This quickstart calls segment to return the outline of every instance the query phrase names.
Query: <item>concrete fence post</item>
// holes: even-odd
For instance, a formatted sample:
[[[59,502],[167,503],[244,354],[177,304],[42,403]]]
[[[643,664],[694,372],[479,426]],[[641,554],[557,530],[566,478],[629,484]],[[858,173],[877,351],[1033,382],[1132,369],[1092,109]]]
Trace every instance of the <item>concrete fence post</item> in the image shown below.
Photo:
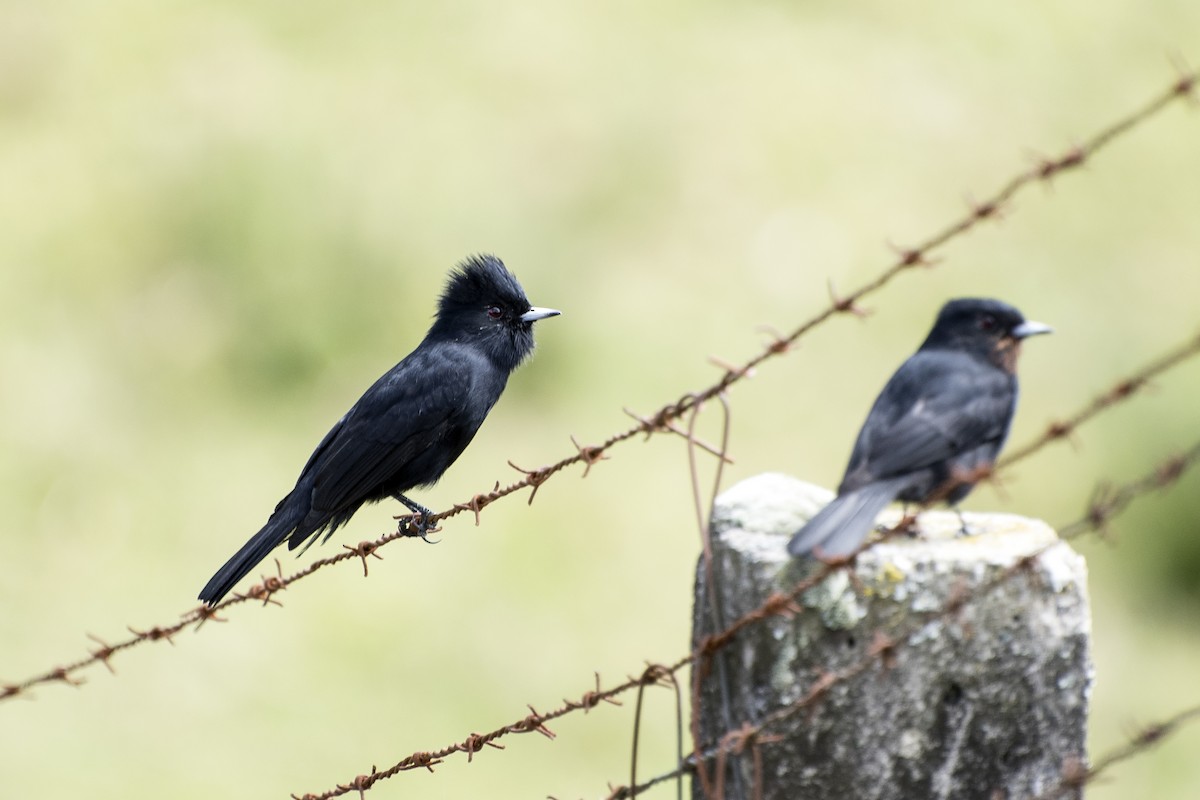
[[[877,634],[913,637],[894,654],[830,689],[816,704],[771,726],[755,757],[747,753],[731,759],[723,783],[725,800],[904,800],[934,798],[997,800],[1033,797],[1059,786],[1066,767],[1086,761],[1085,736],[1092,671],[1085,561],[1042,522],[1005,514],[965,514],[970,536],[959,536],[959,518],[951,512],[929,511],[919,517],[920,537],[886,541],[861,555],[851,573],[840,571],[804,594],[799,615],[773,617],[740,633],[706,672],[701,692],[700,733],[709,746],[746,722],[755,723],[804,696],[821,677],[864,660]],[[786,476],[768,473],[742,482],[719,496],[712,513],[713,587],[721,626],[758,607],[770,594],[793,587],[814,565],[789,559],[784,549],[788,539],[832,494]],[[1024,570],[951,615],[937,615],[949,599],[978,588],[1023,557],[1053,545]],[[694,640],[715,630],[703,558],[696,581]],[[880,519],[884,525],[899,519],[898,510]],[[692,797],[705,797],[696,779]]]

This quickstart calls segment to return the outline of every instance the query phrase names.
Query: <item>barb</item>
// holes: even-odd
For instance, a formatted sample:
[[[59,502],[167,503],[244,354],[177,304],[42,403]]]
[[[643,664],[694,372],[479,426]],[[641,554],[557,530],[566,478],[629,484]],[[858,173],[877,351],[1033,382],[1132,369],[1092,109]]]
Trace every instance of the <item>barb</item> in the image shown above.
[[[1184,474],[1200,460],[1200,442],[1197,442],[1181,454],[1169,458],[1163,461],[1152,471],[1139,479],[1115,488],[1105,483],[1097,485],[1084,516],[1060,529],[1059,534],[1061,538],[1069,540],[1091,531],[1107,536],[1109,521],[1141,496],[1155,490],[1166,488],[1177,482]]]
[[[1079,791],[1083,787],[1096,781],[1099,776],[1112,766],[1146,752],[1159,744],[1183,726],[1200,718],[1200,704],[1185,709],[1162,721],[1149,725],[1133,736],[1125,743],[1107,752],[1089,767],[1080,759],[1073,759],[1063,764],[1061,783],[1049,791],[1036,796],[1031,800],[1053,800]]]
[[[785,335],[773,334],[770,342],[758,353],[739,366],[726,368],[719,380],[701,391],[689,393],[647,417],[638,417],[638,424],[607,439],[598,445],[582,446],[575,444],[577,452],[550,465],[523,471],[525,477],[505,487],[498,486],[430,517],[431,525],[467,511],[474,513],[478,525],[480,511],[491,503],[529,487],[531,502],[539,486],[569,466],[584,464],[584,475],[614,447],[641,434],[648,436],[662,432],[681,434],[676,423],[694,408],[725,393],[731,386],[751,375],[760,364],[788,352],[801,337],[838,314],[865,315],[859,301],[879,291],[901,273],[917,266],[932,266],[934,252],[987,220],[995,219],[1017,194],[1032,184],[1049,182],[1058,175],[1080,167],[1104,147],[1157,114],[1177,100],[1194,99],[1197,71],[1186,71],[1149,103],[1106,127],[1081,144],[1054,158],[1044,158],[1036,166],[1016,175],[991,196],[971,206],[963,217],[911,248],[897,248],[898,257],[875,278],[846,295],[831,295],[829,306]],[[232,596],[213,608],[200,607],[181,614],[180,620],[168,626],[152,628],[112,645],[104,645],[82,658],[16,683],[0,684],[0,702],[20,696],[39,685],[62,683],[79,686],[84,682],[77,674],[100,663],[112,671],[111,659],[117,654],[151,641],[167,639],[189,626],[201,627],[207,620],[226,621],[218,615],[231,607],[254,599],[265,605],[281,605],[276,595],[292,584],[325,567],[352,559],[361,559],[365,570],[367,554],[380,558],[376,550],[397,539],[410,537],[405,524],[412,518],[399,516],[401,530],[383,535],[372,542],[317,561],[290,576],[266,578],[243,594]]]
[[[1150,381],[1194,356],[1200,352],[1200,335],[1196,335],[1188,341],[1130,375],[1116,382],[1113,386],[1093,400],[1089,405],[1062,421],[1052,421],[1042,435],[1027,444],[1013,450],[999,460],[998,466],[1005,467],[1024,459],[1052,442],[1069,437],[1076,429],[1108,408],[1127,400],[1148,385]]]

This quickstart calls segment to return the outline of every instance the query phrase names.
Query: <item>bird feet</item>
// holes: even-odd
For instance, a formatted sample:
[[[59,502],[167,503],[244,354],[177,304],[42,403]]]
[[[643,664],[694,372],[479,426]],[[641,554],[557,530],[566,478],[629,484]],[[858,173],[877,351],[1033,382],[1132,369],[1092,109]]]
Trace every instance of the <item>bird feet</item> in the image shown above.
[[[419,538],[430,544],[434,544],[438,542],[428,539],[429,534],[440,530],[433,518],[434,514],[431,510],[409,499],[401,494],[397,494],[393,497],[407,507],[413,513],[406,515],[401,515],[394,517],[398,523],[397,532],[402,536]]]
[[[957,507],[953,507],[953,510],[958,517],[960,528],[956,535],[958,537],[964,537],[972,535],[972,534],[961,511]]]
[[[405,515],[394,516],[398,523],[397,531],[401,536],[419,538],[429,544],[436,544],[439,540],[429,540],[429,534],[442,530],[431,518],[433,516],[431,512],[426,511]]]
[[[917,515],[909,515],[906,511],[899,521],[892,526],[880,523],[875,526],[875,530],[879,533],[885,535],[902,535],[911,538],[918,538],[921,534]]]

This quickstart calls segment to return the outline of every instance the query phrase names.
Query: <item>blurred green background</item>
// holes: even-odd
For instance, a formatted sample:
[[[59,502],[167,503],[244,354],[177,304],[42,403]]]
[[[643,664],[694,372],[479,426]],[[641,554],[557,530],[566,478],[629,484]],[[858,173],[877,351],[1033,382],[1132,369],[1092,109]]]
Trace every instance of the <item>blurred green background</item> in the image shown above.
[[[760,324],[787,330],[826,306],[828,286],[855,288],[892,259],[887,243],[914,244],[1044,153],[1057,154],[1167,87],[1172,53],[1199,59],[1200,4],[1184,0],[1004,4],[786,3],[283,3],[0,1],[0,434],[0,680],[18,680],[84,653],[87,632],[107,638],[177,618],[213,570],[262,523],[332,421],[423,335],[447,269],[469,252],[494,251],[520,276],[533,303],[565,311],[538,327],[539,353],[519,372],[466,456],[419,501],[441,509],[517,476],[505,462],[537,467],[628,426],[622,407],[646,413],[718,377],[707,355],[742,361],[766,343]],[[692,573],[699,547],[682,440],[666,436],[623,444],[583,482],[576,469],[543,486],[531,508],[520,497],[447,524],[440,544],[394,543],[365,581],[352,564],[295,586],[282,609],[238,608],[229,621],[116,659],[116,678],[93,668],[81,690],[52,685],[0,708],[0,794],[6,797],[279,797],[323,789],[418,750],[434,749],[586,692],[597,670],[608,684],[687,650]],[[1197,330],[1200,155],[1197,112],[1179,103],[1072,174],[1022,195],[1007,216],[944,249],[938,269],[910,272],[872,300],[869,319],[836,318],[732,391],[734,480],[772,469],[834,485],[872,398],[951,295],[998,295],[1059,332],[1026,348],[1016,444]],[[1173,492],[1145,500],[1118,521],[1119,539],[1080,544],[1092,564],[1095,630],[1094,754],[1113,746],[1143,724],[1200,700],[1200,497],[1194,474]],[[1010,473],[1002,494],[985,487],[965,504],[1068,522],[1080,515],[1097,479],[1131,479],[1196,436],[1200,363],[1187,363],[1142,395]],[[632,698],[554,724],[557,741],[531,736],[380,785],[370,797],[600,797],[627,778]],[[1200,779],[1195,728],[1114,772],[1091,797],[1195,798]],[[669,767],[673,746],[672,699],[654,692],[643,732],[643,775]],[[332,542],[286,570],[388,530],[396,507],[367,508]]]

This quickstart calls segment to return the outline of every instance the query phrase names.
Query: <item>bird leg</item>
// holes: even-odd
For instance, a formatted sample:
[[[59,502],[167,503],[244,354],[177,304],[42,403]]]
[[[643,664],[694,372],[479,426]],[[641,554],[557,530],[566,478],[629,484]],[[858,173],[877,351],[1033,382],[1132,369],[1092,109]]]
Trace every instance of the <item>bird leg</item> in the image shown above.
[[[881,523],[876,524],[876,530],[880,533],[885,534],[889,533],[895,528],[898,533],[902,533],[911,538],[916,538],[921,535],[916,516],[910,517],[908,511],[908,501],[902,501],[902,516],[899,522],[895,526],[891,526]]]
[[[957,535],[960,536],[967,536],[971,535],[970,531],[967,525],[964,517],[960,509],[957,505],[955,505],[950,507],[958,517],[960,525],[960,529]]]
[[[411,500],[399,492],[392,496],[412,512],[411,516],[396,517],[399,521],[399,532],[407,536],[416,536],[428,543],[433,543],[428,538],[429,533],[438,530],[436,523],[431,520],[433,512],[429,509]]]

